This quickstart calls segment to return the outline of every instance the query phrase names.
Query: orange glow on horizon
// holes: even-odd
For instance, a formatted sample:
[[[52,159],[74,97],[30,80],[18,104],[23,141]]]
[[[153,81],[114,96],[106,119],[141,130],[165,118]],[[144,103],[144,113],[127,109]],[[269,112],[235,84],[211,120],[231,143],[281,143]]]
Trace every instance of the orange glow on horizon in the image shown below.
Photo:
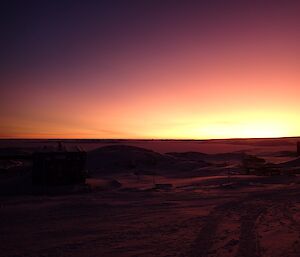
[[[180,120],[169,121],[164,123],[159,124],[151,123],[148,119],[146,127],[136,123],[131,125],[137,130],[135,134],[130,131],[121,132],[106,130],[98,131],[98,133],[92,130],[78,130],[77,132],[72,128],[66,128],[62,130],[55,127],[40,128],[36,129],[36,133],[31,133],[32,129],[23,134],[19,134],[14,138],[71,138],[69,139],[84,138],[90,139],[94,138],[115,139],[196,139],[214,139],[237,138],[267,138],[290,137],[299,136],[297,128],[291,125],[297,117],[296,114],[287,117],[283,115],[273,114],[271,113],[265,116],[260,114],[248,113],[246,114],[230,115],[230,122],[222,121],[217,121],[213,119],[202,120],[201,118],[189,120],[186,116],[184,121]],[[2,134],[1,138],[12,138],[10,134]],[[300,127],[300,123],[298,123],[298,128]],[[169,124],[173,124],[171,127]],[[142,126],[143,130],[141,131]]]

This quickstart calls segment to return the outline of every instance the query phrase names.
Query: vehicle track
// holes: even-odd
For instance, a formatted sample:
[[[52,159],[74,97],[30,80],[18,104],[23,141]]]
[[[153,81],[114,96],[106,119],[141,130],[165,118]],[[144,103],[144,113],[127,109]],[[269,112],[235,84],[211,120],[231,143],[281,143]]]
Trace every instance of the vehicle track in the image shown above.
[[[239,244],[238,253],[237,251],[236,257],[260,257],[261,255],[259,240],[257,234],[255,227],[256,222],[258,218],[267,208],[267,206],[263,206],[260,204],[247,204],[247,202],[243,208],[243,214],[241,214],[241,218],[240,220],[241,224]]]
[[[240,227],[240,234],[237,252],[232,256],[239,257],[261,257],[262,255],[260,247],[260,244],[256,229],[256,224],[259,217],[265,213],[270,208],[276,208],[283,204],[300,201],[300,189],[290,189],[282,190],[283,189],[258,193],[232,201],[226,203],[216,207],[206,218],[205,222],[186,254],[181,256],[194,257],[219,256],[218,252],[212,251],[216,239],[221,235],[217,235],[218,227],[224,222],[233,214],[239,217]],[[294,226],[300,227],[291,217],[289,217],[294,224]],[[288,210],[283,210],[281,211],[285,212]],[[287,212],[285,215],[289,215]]]
[[[204,225],[201,229],[196,238],[191,245],[191,246],[188,252],[184,255],[182,256],[195,257],[204,257],[210,254],[209,252],[212,247],[214,243],[214,240],[216,236],[217,229],[222,220],[226,214],[236,208],[237,203],[236,201],[232,201],[225,204],[218,206],[206,217],[206,221]]]

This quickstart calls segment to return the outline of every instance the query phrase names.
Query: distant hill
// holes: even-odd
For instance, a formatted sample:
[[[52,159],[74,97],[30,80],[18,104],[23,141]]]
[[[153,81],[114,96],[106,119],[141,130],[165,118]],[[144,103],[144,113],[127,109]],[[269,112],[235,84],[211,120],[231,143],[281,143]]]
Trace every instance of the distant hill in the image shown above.
[[[289,168],[300,167],[300,158],[298,158],[296,159],[282,163],[281,163],[276,166],[283,168]]]
[[[138,147],[126,145],[111,145],[107,146],[104,146],[89,152],[88,155],[88,170],[95,170],[103,172],[109,172],[113,171],[115,172],[119,172],[141,168],[154,168],[158,165],[161,165],[162,163],[172,161],[168,157],[150,150]]]
[[[193,161],[200,161],[204,162],[217,161],[228,161],[232,160],[241,161],[245,156],[246,155],[242,152],[221,153],[219,154],[209,154],[198,152],[171,152],[165,154],[181,159],[183,159]]]
[[[131,171],[137,171],[143,173],[147,173],[147,171],[156,171],[156,172],[172,170],[173,171],[186,171],[207,166],[209,165],[208,163],[199,159],[195,160],[181,158],[174,155],[174,156],[167,154],[162,154],[143,148],[127,145],[108,145],[88,152],[88,161],[87,165],[92,174],[106,174],[119,173]]]

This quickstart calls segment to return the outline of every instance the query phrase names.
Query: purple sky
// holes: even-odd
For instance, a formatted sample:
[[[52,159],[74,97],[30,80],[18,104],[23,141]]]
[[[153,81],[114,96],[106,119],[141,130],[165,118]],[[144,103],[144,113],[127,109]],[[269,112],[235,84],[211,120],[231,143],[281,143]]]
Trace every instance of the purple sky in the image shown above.
[[[299,110],[300,80],[300,39],[299,33],[300,21],[300,3],[296,1],[148,1],[7,1],[2,4],[1,26],[2,36],[1,58],[0,133],[1,138],[14,137],[44,138],[53,137],[113,138],[190,138],[296,136],[300,134]]]

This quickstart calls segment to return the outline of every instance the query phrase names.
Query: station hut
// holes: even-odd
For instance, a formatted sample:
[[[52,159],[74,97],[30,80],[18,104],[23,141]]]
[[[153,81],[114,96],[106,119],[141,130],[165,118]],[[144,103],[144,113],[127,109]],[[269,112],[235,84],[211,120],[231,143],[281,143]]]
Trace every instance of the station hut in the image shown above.
[[[86,152],[78,147],[69,147],[65,146],[60,142],[57,147],[44,147],[38,151],[34,152],[32,158],[33,163],[32,174],[32,179],[33,185],[50,186],[68,185],[84,183],[86,178]]]

